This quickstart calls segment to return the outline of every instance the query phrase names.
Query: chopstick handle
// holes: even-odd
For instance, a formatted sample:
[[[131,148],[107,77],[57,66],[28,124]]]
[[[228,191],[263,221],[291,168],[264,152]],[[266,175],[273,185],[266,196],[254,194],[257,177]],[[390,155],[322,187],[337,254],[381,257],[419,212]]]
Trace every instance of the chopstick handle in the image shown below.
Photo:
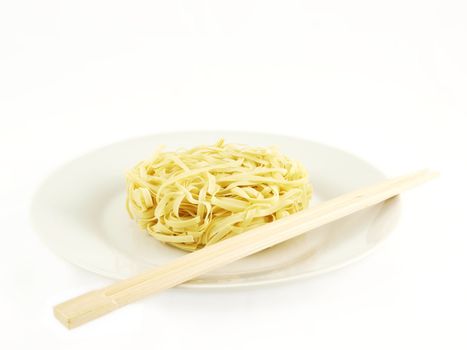
[[[166,265],[154,268],[137,276],[115,283],[105,288],[93,291],[77,297],[55,306],[54,313],[57,319],[70,329],[76,327],[125,305],[155,293],[172,287],[192,279],[207,272],[297,236],[318,227],[346,216],[395,196],[408,189],[434,178],[438,174],[427,170],[423,170],[406,176],[390,179],[374,185],[366,187],[319,204],[303,211],[248,231],[239,235],[178,258]]]

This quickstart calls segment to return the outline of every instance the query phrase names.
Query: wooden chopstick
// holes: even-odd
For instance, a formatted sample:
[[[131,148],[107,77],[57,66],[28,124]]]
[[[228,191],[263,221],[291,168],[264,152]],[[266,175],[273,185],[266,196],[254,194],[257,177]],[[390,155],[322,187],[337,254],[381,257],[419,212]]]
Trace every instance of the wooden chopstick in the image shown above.
[[[297,236],[327,223],[331,222],[395,196],[408,189],[436,177],[437,173],[427,170],[423,170],[418,172],[389,180],[348,193],[279,220],[248,231],[244,233],[181,257],[164,266],[154,268],[137,276],[115,283],[105,288],[93,291],[61,303],[54,308],[54,313],[57,319],[69,328],[73,328],[135,301],[190,280],[207,272]]]

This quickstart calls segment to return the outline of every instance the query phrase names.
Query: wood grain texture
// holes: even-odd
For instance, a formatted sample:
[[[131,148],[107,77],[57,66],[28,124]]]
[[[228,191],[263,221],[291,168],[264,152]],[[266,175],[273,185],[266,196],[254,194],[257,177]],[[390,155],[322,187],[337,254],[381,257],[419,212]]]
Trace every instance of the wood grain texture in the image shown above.
[[[316,228],[393,197],[404,191],[436,177],[437,173],[427,170],[423,170],[418,172],[389,180],[351,192],[314,206],[303,211],[251,230],[239,235],[186,255],[160,267],[154,268],[142,274],[113,284],[105,288],[93,291],[64,302],[54,307],[54,313],[57,319],[69,328],[73,328],[135,301],[185,282],[212,270],[292,238]]]

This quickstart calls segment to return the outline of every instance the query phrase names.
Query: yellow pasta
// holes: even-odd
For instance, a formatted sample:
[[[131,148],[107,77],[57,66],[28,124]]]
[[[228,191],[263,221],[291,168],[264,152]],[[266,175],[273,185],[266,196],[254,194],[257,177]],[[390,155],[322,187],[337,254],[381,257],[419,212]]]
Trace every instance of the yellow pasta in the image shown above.
[[[139,163],[127,173],[127,210],[132,219],[152,236],[162,242],[187,251],[193,251],[241,233],[246,230],[297,212],[307,207],[312,193],[312,188],[308,179],[308,173],[301,163],[290,159],[272,147],[252,147],[234,144],[226,144],[222,139],[212,146],[201,146],[190,149],[173,152],[165,152],[161,149],[150,159]]]

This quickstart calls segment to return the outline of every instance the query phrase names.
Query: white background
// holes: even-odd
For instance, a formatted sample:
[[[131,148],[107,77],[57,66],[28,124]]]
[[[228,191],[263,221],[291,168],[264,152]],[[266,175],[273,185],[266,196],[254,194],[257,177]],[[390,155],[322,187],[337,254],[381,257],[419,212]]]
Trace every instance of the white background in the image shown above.
[[[465,349],[467,316],[466,143],[467,79],[467,11],[464,1],[369,0],[275,1],[242,0],[168,1],[1,1],[0,8],[0,347],[4,349],[26,348],[69,349],[119,348],[196,349],[363,349],[426,348]],[[111,282],[70,265],[52,254],[35,235],[28,221],[30,197],[42,179],[60,164],[87,151],[129,137],[167,130],[230,129],[280,133],[308,138],[348,150],[375,164],[390,176],[425,167],[438,169],[443,177],[403,196],[403,216],[396,230],[379,250],[363,261],[338,272],[285,285],[222,291],[200,291],[175,289],[130,306],[71,332],[63,328],[52,316],[52,306],[68,298]]]

